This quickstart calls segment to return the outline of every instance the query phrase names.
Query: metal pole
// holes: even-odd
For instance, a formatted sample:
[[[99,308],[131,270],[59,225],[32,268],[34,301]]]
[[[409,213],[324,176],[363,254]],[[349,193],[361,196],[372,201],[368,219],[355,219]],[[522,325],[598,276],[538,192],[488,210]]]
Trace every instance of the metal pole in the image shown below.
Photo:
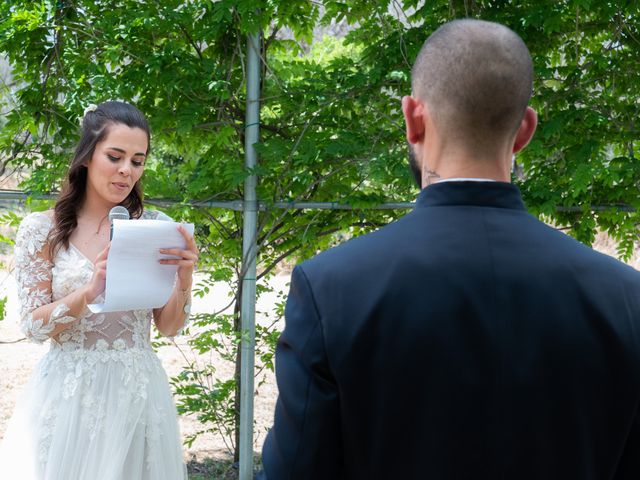
[[[337,202],[277,201],[273,203],[257,202],[257,210],[262,211],[273,209],[282,209],[347,210],[379,210],[402,209],[411,209],[415,207],[415,202],[388,202],[376,205],[357,207]],[[196,208],[201,207],[227,209],[237,211],[245,211],[244,201],[240,200],[220,201],[202,201],[194,200],[186,203],[178,200],[149,198],[145,199],[145,203],[158,206],[167,207],[178,204],[187,205]],[[28,198],[43,200],[50,200],[58,198],[58,193],[44,194],[34,194],[25,191],[7,190],[0,189],[0,204],[5,203],[24,202]],[[606,204],[604,205],[590,205],[589,210],[596,212],[611,210],[633,213],[639,210],[627,204]],[[562,213],[583,212],[583,207],[577,206],[556,206],[555,210]]]
[[[243,232],[243,255],[241,309],[241,327],[242,331],[241,346],[240,413],[239,470],[239,480],[251,480],[253,476],[253,412],[255,328],[257,229],[258,206],[256,194],[257,176],[251,175],[245,179],[244,187]],[[247,37],[247,71],[245,135],[245,168],[253,169],[257,163],[257,154],[253,146],[259,139],[259,116],[260,60],[259,55],[260,39],[258,32]]]

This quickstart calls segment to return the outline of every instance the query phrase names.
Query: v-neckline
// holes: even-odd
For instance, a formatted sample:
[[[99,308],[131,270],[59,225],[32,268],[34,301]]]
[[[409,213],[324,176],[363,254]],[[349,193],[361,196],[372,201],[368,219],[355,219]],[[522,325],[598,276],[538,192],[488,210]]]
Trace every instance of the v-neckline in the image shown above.
[[[94,262],[89,259],[81,250],[70,241],[69,240],[69,245],[83,258],[88,262],[93,269],[94,263]]]

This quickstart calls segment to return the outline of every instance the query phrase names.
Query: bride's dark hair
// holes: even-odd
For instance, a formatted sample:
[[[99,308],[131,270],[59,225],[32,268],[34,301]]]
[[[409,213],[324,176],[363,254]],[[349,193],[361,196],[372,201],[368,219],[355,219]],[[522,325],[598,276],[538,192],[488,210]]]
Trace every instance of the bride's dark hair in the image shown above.
[[[61,246],[69,248],[69,239],[72,233],[77,226],[77,214],[85,199],[87,183],[87,169],[84,164],[91,161],[96,145],[105,138],[109,131],[109,127],[115,124],[122,124],[132,128],[139,128],[146,132],[148,141],[147,154],[150,146],[150,131],[148,123],[143,114],[134,106],[123,102],[109,101],[101,104],[85,113],[82,123],[82,129],[80,141],[77,145],[61,192],[54,208],[54,225],[49,234],[48,242],[52,258]],[[143,213],[142,190],[139,179],[125,200],[120,204],[129,210],[131,218],[139,218]]]

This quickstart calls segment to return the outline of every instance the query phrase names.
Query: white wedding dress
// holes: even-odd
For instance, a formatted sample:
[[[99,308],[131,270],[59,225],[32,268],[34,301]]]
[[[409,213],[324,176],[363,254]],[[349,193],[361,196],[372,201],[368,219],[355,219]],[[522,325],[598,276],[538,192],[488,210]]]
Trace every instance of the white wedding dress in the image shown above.
[[[22,310],[21,325],[26,336],[33,341],[44,342],[57,323],[74,323],[51,340],[50,349],[38,365],[18,403],[0,446],[0,478],[22,480],[179,480],[187,478],[178,428],[176,412],[165,371],[150,345],[151,310],[143,310],[92,315],[87,309],[78,319],[64,315],[69,310],[63,303],[54,309],[47,324],[30,314],[34,309],[62,298],[88,282],[92,276],[93,264],[74,246],[59,250],[52,263],[41,254],[52,224],[46,213],[32,213],[24,219],[18,231],[15,247],[15,273]],[[144,218],[169,218],[158,212],[145,212]]]

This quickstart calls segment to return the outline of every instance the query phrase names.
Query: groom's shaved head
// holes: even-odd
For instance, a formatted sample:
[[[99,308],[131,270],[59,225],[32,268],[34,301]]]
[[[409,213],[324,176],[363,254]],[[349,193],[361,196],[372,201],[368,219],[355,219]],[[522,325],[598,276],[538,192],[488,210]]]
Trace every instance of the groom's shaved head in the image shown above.
[[[476,20],[458,20],[446,24],[435,31],[425,42],[415,62],[412,72],[413,96],[425,102],[434,119],[436,126],[443,135],[464,142],[467,147],[477,148],[491,146],[495,141],[515,134],[522,119],[531,95],[533,71],[532,61],[527,47],[519,36],[507,27],[495,23]]]

